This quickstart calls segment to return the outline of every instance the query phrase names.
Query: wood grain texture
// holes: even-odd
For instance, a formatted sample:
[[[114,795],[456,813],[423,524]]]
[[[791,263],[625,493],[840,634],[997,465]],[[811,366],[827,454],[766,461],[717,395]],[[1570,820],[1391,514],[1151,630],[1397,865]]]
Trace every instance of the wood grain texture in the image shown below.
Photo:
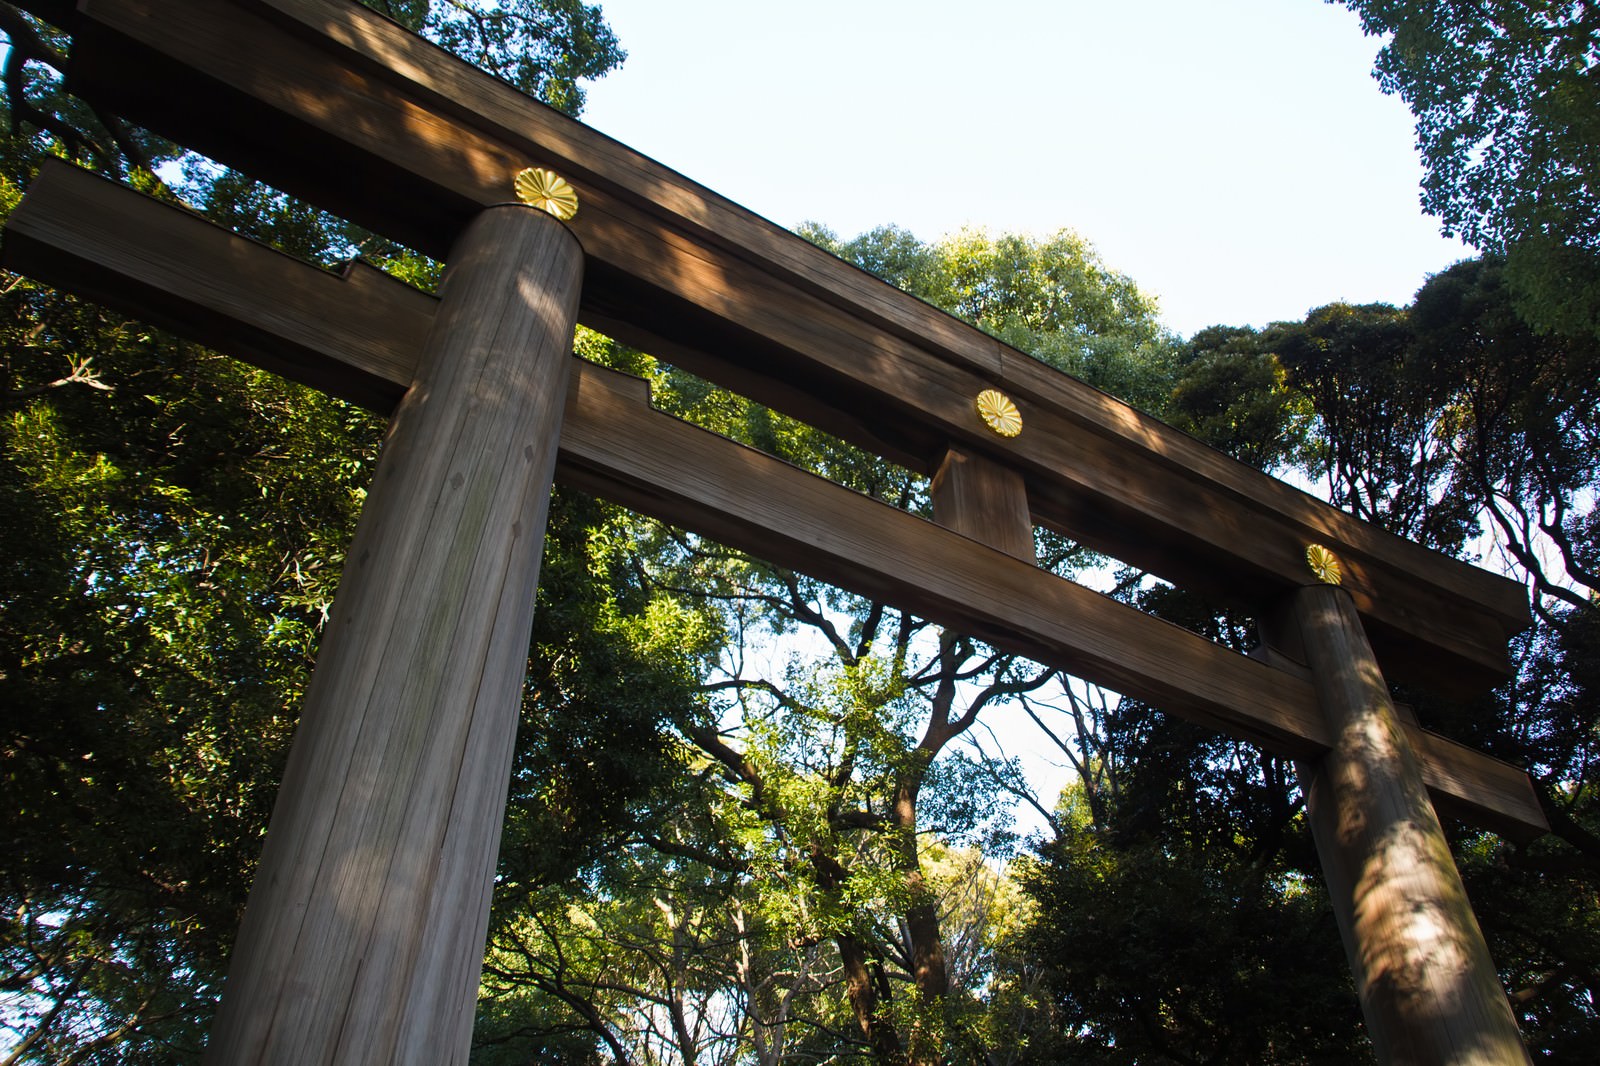
[[[1259,609],[1282,598],[1304,579],[1300,552],[1313,539],[1332,547],[1346,563],[1347,583],[1389,674],[1455,690],[1479,688],[1505,674],[1505,639],[1528,622],[1521,586],[1396,539],[1239,463],[871,278],[652,161],[524,97],[353,3],[320,0],[85,0],[75,40],[75,85],[140,121],[384,233],[431,251],[482,205],[507,198],[510,173],[530,163],[552,167],[577,184],[585,204],[573,224],[591,261],[582,318],[624,340],[668,352],[686,367],[894,459],[932,473],[952,441],[1021,472],[1036,519],[1137,566]],[[971,399],[988,386],[1000,386],[1022,406],[1030,430],[1012,443],[995,442],[970,414]]]
[[[1301,770],[1310,821],[1378,1062],[1388,1066],[1495,1066],[1530,1062],[1514,1017],[1428,796],[1417,764],[1348,594],[1334,586],[1305,587],[1296,595],[1295,612],[1320,701],[1335,739],[1328,754]]]
[[[0,261],[39,277],[68,278],[76,295],[136,311],[142,321],[176,330],[195,340],[370,409],[389,413],[411,381],[421,343],[432,323],[437,301],[364,263],[351,263],[341,283],[301,261],[207,223],[179,206],[137,194],[62,161],[46,160],[26,196],[7,223]],[[330,363],[324,353],[331,349],[342,352],[340,363]],[[397,347],[395,337],[409,338]]]
[[[1304,669],[1287,664],[1236,669],[1238,656],[1088,591],[1059,592],[1062,581],[1026,564],[651,410],[643,383],[575,361],[557,476],[642,511],[866,594],[887,596],[952,626],[993,635],[1032,655],[1288,753],[1324,751],[1328,739]],[[247,337],[253,347],[237,353],[329,381],[345,367],[358,383],[377,373],[393,373],[387,390],[373,389],[376,410],[387,412],[405,389],[437,301],[395,281],[370,279],[358,295],[345,280],[227,233],[221,241],[187,232],[210,223],[65,165],[45,171],[14,214],[2,248],[5,264],[69,289],[91,278],[95,297],[134,314],[149,299],[180,332],[190,320],[221,335]],[[1523,840],[1548,830],[1526,773],[1412,726],[1426,781],[1440,806],[1473,822]],[[125,219],[138,254],[100,242],[93,222],[114,215]],[[308,315],[289,323],[278,309],[290,298],[316,309],[342,308],[328,320]],[[864,522],[859,559],[838,549],[841,522]],[[1215,669],[1241,687],[1188,692],[1191,677]],[[1076,629],[1117,635],[1112,644],[1080,649]],[[765,509],[786,493],[810,502],[777,515]],[[1172,640],[1180,646],[1178,667],[1164,680],[1163,655]],[[923,560],[949,558],[954,577]],[[162,278],[163,291],[153,294],[147,278]],[[220,329],[219,316],[238,320]],[[1014,599],[1021,614],[1006,614]]]
[[[1029,563],[1037,562],[1034,534],[1025,486],[1020,475],[1008,467],[958,448],[951,448],[935,474],[930,487],[935,522]]]
[[[582,258],[575,239],[558,222],[530,208],[508,206],[487,210],[460,240],[410,387],[394,415],[320,648],[206,1056],[211,1063],[466,1063],[525,667],[551,481],[566,392]]]
[[[646,382],[586,366],[577,376],[561,443],[561,477],[567,482],[865,595],[876,596],[994,643],[1270,748],[1298,752],[1320,750],[1327,744],[1309,686],[1188,632],[913,515],[851,491],[769,456],[649,409]]]

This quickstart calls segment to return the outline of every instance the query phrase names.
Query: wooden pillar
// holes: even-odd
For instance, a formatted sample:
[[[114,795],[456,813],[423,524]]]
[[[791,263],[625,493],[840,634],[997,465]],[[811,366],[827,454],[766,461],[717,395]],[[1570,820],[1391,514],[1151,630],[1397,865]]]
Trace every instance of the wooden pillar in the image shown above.
[[[1528,1063],[1529,1057],[1411,751],[1348,592],[1324,584],[1297,591],[1293,613],[1335,746],[1320,762],[1300,767],[1312,828],[1369,1031],[1380,1063],[1410,1066]]]
[[[414,383],[395,413],[324,636],[208,1048],[209,1064],[465,1064],[467,1057],[523,681],[582,270],[582,253],[573,235],[551,216],[519,204],[485,209],[457,242]]]
[[[930,490],[935,520],[945,527],[1031,563],[1036,563],[1034,532],[1023,478],[1016,471],[977,454],[951,447],[932,481]]]

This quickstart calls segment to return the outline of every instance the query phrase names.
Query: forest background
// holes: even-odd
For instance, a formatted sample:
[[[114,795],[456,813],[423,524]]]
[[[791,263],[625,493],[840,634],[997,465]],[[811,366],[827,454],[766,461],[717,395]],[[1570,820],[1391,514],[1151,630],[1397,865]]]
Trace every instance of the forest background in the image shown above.
[[[913,618],[564,490],[553,504],[474,1049],[475,1062],[1345,1062],[1370,1057],[1290,765]],[[1408,306],[1334,304],[1265,328],[1213,326],[1181,339],[1162,327],[1153,301],[1078,236],[958,234],[929,243],[890,226],[845,241],[818,225],[801,228],[812,241],[1252,465],[1307,482],[1359,517],[1527,581],[1536,624],[1514,644],[1515,678],[1470,706],[1399,692],[1427,725],[1531,769],[1555,832],[1528,848],[1453,825],[1455,854],[1537,1062],[1587,1062],[1600,1023],[1600,823],[1594,799],[1600,526],[1595,510],[1600,340],[1600,88],[1600,9],[1586,3],[1349,3],[1384,44],[1377,73],[1416,113],[1426,207],[1481,254],[1429,279]],[[0,1063],[157,1063],[197,1059],[339,567],[384,427],[369,415],[17,277],[5,277],[0,339],[0,780],[4,780]],[[8,136],[0,153],[0,210],[13,208],[42,156],[63,155],[319,263],[360,255],[425,288],[439,267],[94,111],[61,88],[67,38],[14,5],[0,4]],[[369,0],[370,5],[571,114],[582,110],[582,85],[624,58],[600,11],[572,0]],[[659,406],[896,505],[926,513],[923,479],[583,330],[578,353],[649,378]],[[1253,622],[1040,533],[1040,563],[1240,649],[1254,644]],[[988,737],[1000,717],[1025,721],[1075,774],[1062,795],[1042,795]],[[1019,838],[1007,812],[1020,802],[1043,829]]]

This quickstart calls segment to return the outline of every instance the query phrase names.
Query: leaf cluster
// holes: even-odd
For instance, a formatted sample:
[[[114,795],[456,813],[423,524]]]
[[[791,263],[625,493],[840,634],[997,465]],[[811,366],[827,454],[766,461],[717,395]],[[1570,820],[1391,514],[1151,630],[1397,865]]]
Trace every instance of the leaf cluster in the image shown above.
[[[1381,87],[1405,100],[1416,117],[1417,139],[1425,167],[1423,208],[1483,252],[1505,254],[1521,312],[1542,331],[1595,335],[1600,331],[1600,127],[1600,84],[1593,75],[1600,60],[1600,7],[1581,0],[1339,0],[1360,15],[1365,32],[1387,38],[1374,69]]]
[[[1596,473],[1593,344],[1588,337],[1538,332],[1524,318],[1501,260],[1489,255],[1431,277],[1410,307],[1331,305],[1262,330],[1218,327],[1198,333],[1181,352],[1170,417],[1178,424],[1264,469],[1289,467],[1324,480],[1333,500],[1367,520],[1453,553],[1501,558],[1528,580],[1539,618],[1513,645],[1515,678],[1486,698],[1465,705],[1419,689],[1396,691],[1425,725],[1531,769],[1555,832],[1527,849],[1453,826],[1457,862],[1538,1061],[1580,1061],[1599,1021],[1593,1009],[1595,902],[1600,876],[1594,783],[1600,705],[1595,701],[1593,573]],[[1051,1024],[1034,1038],[1064,1061],[1357,1061],[1367,1052],[1307,831],[1294,768],[1125,699],[1079,718],[1079,738],[1093,738],[1089,772],[1062,797],[1057,838],[1039,851],[1022,879],[1038,909],[1021,954],[1042,964]],[[1243,651],[1256,641],[1248,620],[1159,583],[1131,582],[1121,588],[1143,608]]]
[[[366,5],[435,42],[479,68],[500,77],[523,92],[575,117],[582,109],[585,96],[580,81],[600,77],[620,66],[627,56],[604,19],[600,5],[574,0],[498,0],[492,4],[473,0],[361,0]]]

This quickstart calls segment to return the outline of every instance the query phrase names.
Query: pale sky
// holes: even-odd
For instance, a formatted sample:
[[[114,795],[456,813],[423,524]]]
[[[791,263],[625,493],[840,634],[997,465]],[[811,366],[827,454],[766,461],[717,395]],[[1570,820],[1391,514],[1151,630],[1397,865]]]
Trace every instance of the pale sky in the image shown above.
[[[784,227],[816,220],[847,238],[880,225],[896,223],[928,241],[968,225],[1040,235],[1070,227],[1092,241],[1108,264],[1158,298],[1166,325],[1185,336],[1213,323],[1264,325],[1336,300],[1407,303],[1426,276],[1472,254],[1421,213],[1411,114],[1400,100],[1382,95],[1369,72],[1380,41],[1362,36],[1354,13],[1321,0],[971,0],[811,0],[803,4],[734,0],[603,0],[604,13],[630,55],[622,69],[591,85],[584,121]]]

